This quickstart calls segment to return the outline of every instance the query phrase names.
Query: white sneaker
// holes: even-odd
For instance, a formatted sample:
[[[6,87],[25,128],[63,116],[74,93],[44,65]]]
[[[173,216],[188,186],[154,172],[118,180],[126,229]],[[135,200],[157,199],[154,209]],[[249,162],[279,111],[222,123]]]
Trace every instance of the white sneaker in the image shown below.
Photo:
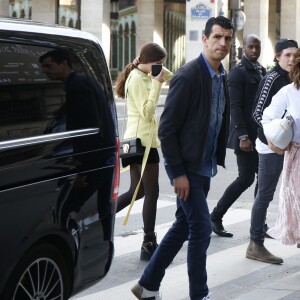
[[[136,296],[137,299],[142,300],[162,300],[161,293],[160,295],[159,291],[150,291],[141,286],[138,282],[137,284],[132,287],[131,289],[132,293]]]

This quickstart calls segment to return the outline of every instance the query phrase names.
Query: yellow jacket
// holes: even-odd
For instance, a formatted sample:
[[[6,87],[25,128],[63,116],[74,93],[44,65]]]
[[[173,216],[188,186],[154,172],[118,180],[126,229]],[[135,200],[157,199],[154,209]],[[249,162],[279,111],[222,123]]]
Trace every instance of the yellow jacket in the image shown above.
[[[158,81],[150,78],[148,75],[136,68],[137,69],[132,70],[127,79],[125,85],[125,91],[127,114],[128,118],[127,121],[126,130],[124,134],[124,139],[127,139],[137,137],[141,139],[142,145],[146,147],[150,129],[152,124],[154,132],[153,138],[150,147],[155,148],[160,147],[160,142],[158,138],[158,121],[155,112],[162,84]],[[172,77],[173,73],[164,67],[163,68],[165,81],[169,81]]]

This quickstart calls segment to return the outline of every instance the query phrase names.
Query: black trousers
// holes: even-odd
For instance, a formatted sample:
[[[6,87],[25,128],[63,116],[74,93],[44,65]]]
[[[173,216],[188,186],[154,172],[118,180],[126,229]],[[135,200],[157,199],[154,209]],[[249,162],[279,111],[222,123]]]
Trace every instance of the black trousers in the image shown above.
[[[244,191],[252,185],[255,179],[255,175],[258,171],[258,154],[256,150],[250,152],[246,152],[241,150],[236,150],[235,153],[237,161],[238,169],[238,177],[228,186],[220,200],[218,201],[217,205],[213,210],[211,214],[211,218],[213,221],[217,221],[221,220],[231,206],[240,196]],[[254,199],[257,191],[257,181],[256,183],[254,194]]]

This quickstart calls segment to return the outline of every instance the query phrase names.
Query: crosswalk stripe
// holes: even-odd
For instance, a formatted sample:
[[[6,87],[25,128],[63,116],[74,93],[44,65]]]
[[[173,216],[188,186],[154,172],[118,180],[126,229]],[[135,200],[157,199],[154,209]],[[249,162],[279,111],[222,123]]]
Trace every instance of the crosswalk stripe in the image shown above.
[[[114,238],[115,250],[115,257],[123,255],[127,255],[136,251],[138,251],[142,240],[143,230],[138,230],[133,232],[129,235],[123,236],[117,236]],[[229,209],[224,219],[224,225],[230,225],[250,219],[250,211],[243,209]],[[171,226],[173,222],[164,223],[156,226],[156,230],[158,241],[163,238],[163,237]],[[175,203],[168,201],[158,201],[158,207],[161,208],[169,206]],[[132,213],[140,213],[142,209],[142,202],[137,202],[133,208],[134,212]],[[117,214],[117,218],[123,216],[127,213],[122,211]],[[126,247],[124,247],[124,243],[126,243]]]
[[[207,260],[208,280],[209,287],[212,288],[243,276],[248,275],[271,265],[251,260],[245,258],[245,253],[248,243],[229,248],[225,250],[209,255]],[[178,266],[168,268],[165,276],[162,282],[161,290],[163,294],[163,299],[188,299],[188,286],[187,267],[186,262]],[[130,288],[137,282],[138,278],[137,279],[91,295],[75,299],[78,300],[111,299],[112,295],[114,300],[132,300],[133,298],[130,292]],[[267,239],[266,246],[270,251],[275,253],[285,259],[300,253],[298,248],[281,245],[278,241]],[[176,284],[176,289],[167,288],[174,284]],[[280,266],[274,265],[273,268],[280,268]],[[226,272],[226,276],[224,276],[224,272]]]
[[[143,203],[143,199],[135,201],[130,214],[133,215],[133,214],[142,213]],[[161,200],[159,199],[157,203],[157,209],[163,208],[169,206],[173,206],[177,204],[173,201],[169,201]],[[127,208],[124,208],[124,209],[117,213],[116,216],[117,218],[121,217],[125,217],[127,213]]]
[[[211,289],[238,279],[244,276],[249,276],[265,268],[280,268],[280,266],[263,263],[245,258],[245,254],[248,243],[248,242],[209,255],[207,260],[208,284]],[[181,264],[172,265],[166,270],[166,274],[162,282],[161,290],[163,294],[163,299],[188,300],[188,286],[187,265],[185,261]],[[115,274],[116,286],[91,294],[87,296],[75,297],[74,300],[97,300],[102,299],[125,300],[131,300],[135,297],[131,294],[130,289],[137,281],[141,274],[137,274],[136,279],[127,282],[123,284],[118,285],[117,275]],[[139,250],[143,232],[141,229],[133,232],[128,236],[116,236],[114,241],[115,245],[115,258],[126,256],[136,256]],[[269,251],[281,257],[285,260],[300,254],[300,250],[295,247],[281,245],[277,240],[266,239],[265,244]],[[250,210],[236,208],[238,209],[229,209],[224,218],[223,223],[226,226],[250,220],[251,214]],[[269,291],[268,297],[260,297],[265,294],[255,291],[249,291],[245,297],[239,298],[235,300],[257,299],[258,294],[260,299],[270,299],[275,300],[288,295],[293,292],[291,289],[282,289],[275,295],[274,287],[269,284],[270,290],[267,285],[264,288]],[[156,230],[159,240],[163,237],[174,221],[161,224],[156,226]],[[158,204],[158,208],[168,207],[175,204],[175,202],[159,200]],[[142,207],[142,202],[136,204],[134,213],[141,213]],[[300,269],[299,272],[293,275],[295,280],[300,278]],[[124,213],[117,213],[117,218],[122,217]],[[176,288],[173,289],[167,288],[176,284]],[[174,261],[176,264],[176,257]]]

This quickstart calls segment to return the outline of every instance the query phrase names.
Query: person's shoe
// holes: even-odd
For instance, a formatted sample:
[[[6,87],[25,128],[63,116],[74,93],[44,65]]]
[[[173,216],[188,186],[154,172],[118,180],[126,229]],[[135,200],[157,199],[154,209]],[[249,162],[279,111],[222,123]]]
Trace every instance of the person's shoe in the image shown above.
[[[137,284],[132,287],[131,290],[133,294],[134,294],[137,299],[142,300],[162,300],[162,298],[158,291],[150,291],[141,286],[138,282]]]
[[[222,237],[231,237],[234,235],[231,233],[226,231],[223,226],[222,221],[222,220],[215,221],[211,219],[212,231],[216,234]]]
[[[210,300],[211,298],[210,297],[211,293],[209,293],[209,294],[201,299],[202,300]]]
[[[144,240],[142,244],[141,249],[140,260],[145,261],[149,261],[158,246],[156,237],[156,233],[147,233],[149,234],[144,234]]]
[[[283,259],[279,257],[275,256],[268,251],[264,246],[265,245],[259,245],[257,244],[252,240],[251,239],[246,252],[246,258],[247,258],[264,262],[268,263],[277,264],[281,264],[283,263]]]
[[[300,248],[300,243],[297,243],[297,248]]]
[[[270,236],[267,232],[269,228],[266,222],[264,225],[264,234],[265,238],[267,238],[274,239],[274,238]]]

